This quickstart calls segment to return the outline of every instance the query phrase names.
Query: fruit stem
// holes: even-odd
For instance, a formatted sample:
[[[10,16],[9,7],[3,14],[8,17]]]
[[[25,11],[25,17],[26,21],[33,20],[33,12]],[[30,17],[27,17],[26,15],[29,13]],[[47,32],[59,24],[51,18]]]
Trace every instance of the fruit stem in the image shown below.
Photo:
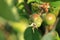
[[[48,26],[46,26],[45,29],[45,34],[49,33],[48,32]]]
[[[49,25],[45,27],[45,34],[46,34],[52,30],[54,28],[53,25]]]
[[[59,18],[57,18],[56,21],[53,26],[54,26],[54,29],[52,30],[55,30],[58,22],[59,20]]]
[[[28,13],[31,14],[32,13],[29,7],[26,2],[24,2],[24,6]]]

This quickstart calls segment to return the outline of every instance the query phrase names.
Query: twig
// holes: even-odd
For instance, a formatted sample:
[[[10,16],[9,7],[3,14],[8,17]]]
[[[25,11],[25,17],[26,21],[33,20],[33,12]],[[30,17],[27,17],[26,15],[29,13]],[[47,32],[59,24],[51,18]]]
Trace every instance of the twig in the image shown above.
[[[32,13],[30,9],[29,8],[29,7],[25,1],[24,4],[25,8],[30,15]]]
[[[46,35],[49,31],[48,30],[48,26],[45,26],[45,33]]]
[[[54,28],[53,30],[55,30],[58,22],[59,20],[59,18],[57,18],[57,19],[54,25],[53,24]]]

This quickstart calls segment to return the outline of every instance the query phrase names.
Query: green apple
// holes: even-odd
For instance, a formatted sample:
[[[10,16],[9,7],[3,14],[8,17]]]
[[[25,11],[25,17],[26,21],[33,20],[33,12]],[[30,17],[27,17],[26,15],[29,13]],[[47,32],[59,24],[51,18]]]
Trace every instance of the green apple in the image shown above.
[[[45,20],[46,24],[51,25],[53,25],[55,23],[56,19],[55,15],[51,13],[47,14],[46,13]]]
[[[42,23],[42,19],[39,14],[32,14],[32,19],[34,23],[35,23],[37,27],[40,27]]]

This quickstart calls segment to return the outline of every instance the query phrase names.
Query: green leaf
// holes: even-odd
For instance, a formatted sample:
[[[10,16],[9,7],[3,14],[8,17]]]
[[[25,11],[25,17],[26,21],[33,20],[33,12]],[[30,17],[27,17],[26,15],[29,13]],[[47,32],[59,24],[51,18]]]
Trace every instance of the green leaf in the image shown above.
[[[60,40],[58,39],[59,37],[56,31],[52,31],[50,32],[49,33],[44,35],[42,39],[43,40]]]
[[[57,40],[59,40],[59,36],[57,32],[56,31],[57,37],[56,35]]]
[[[26,29],[24,35],[25,40],[40,40],[41,36],[38,30],[36,29],[35,28],[33,33],[32,27],[30,27]]]
[[[7,1],[9,0],[0,0],[0,16],[4,18],[5,19],[13,21],[18,21],[19,19],[18,13],[16,7],[14,5],[12,0]]]
[[[56,1],[54,2],[50,2],[51,6],[57,8],[55,7],[60,7],[60,1]]]
[[[60,8],[60,1],[56,1],[54,2],[50,2],[50,4],[53,8],[53,9],[52,13],[56,15],[54,16],[58,16]]]
[[[33,39],[36,40],[41,40],[41,33],[38,33],[40,32],[36,29],[34,29]]]
[[[41,0],[34,0],[38,3],[41,3]]]
[[[33,40],[33,32],[32,27],[30,27],[26,29],[24,35],[25,40]]]
[[[55,9],[51,12],[57,17],[59,15],[60,7],[58,7],[54,8]]]

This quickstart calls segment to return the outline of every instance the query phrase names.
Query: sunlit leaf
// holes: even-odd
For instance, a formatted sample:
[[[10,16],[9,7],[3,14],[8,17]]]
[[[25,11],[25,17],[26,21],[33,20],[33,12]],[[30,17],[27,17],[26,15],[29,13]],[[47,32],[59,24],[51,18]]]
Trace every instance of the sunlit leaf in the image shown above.
[[[19,22],[9,22],[9,23],[12,27],[13,29],[19,32],[22,32],[23,33],[28,26],[29,24],[29,22],[26,18],[22,17],[21,17]]]
[[[51,6],[54,7],[60,7],[60,1],[56,1],[54,2],[50,2]]]

